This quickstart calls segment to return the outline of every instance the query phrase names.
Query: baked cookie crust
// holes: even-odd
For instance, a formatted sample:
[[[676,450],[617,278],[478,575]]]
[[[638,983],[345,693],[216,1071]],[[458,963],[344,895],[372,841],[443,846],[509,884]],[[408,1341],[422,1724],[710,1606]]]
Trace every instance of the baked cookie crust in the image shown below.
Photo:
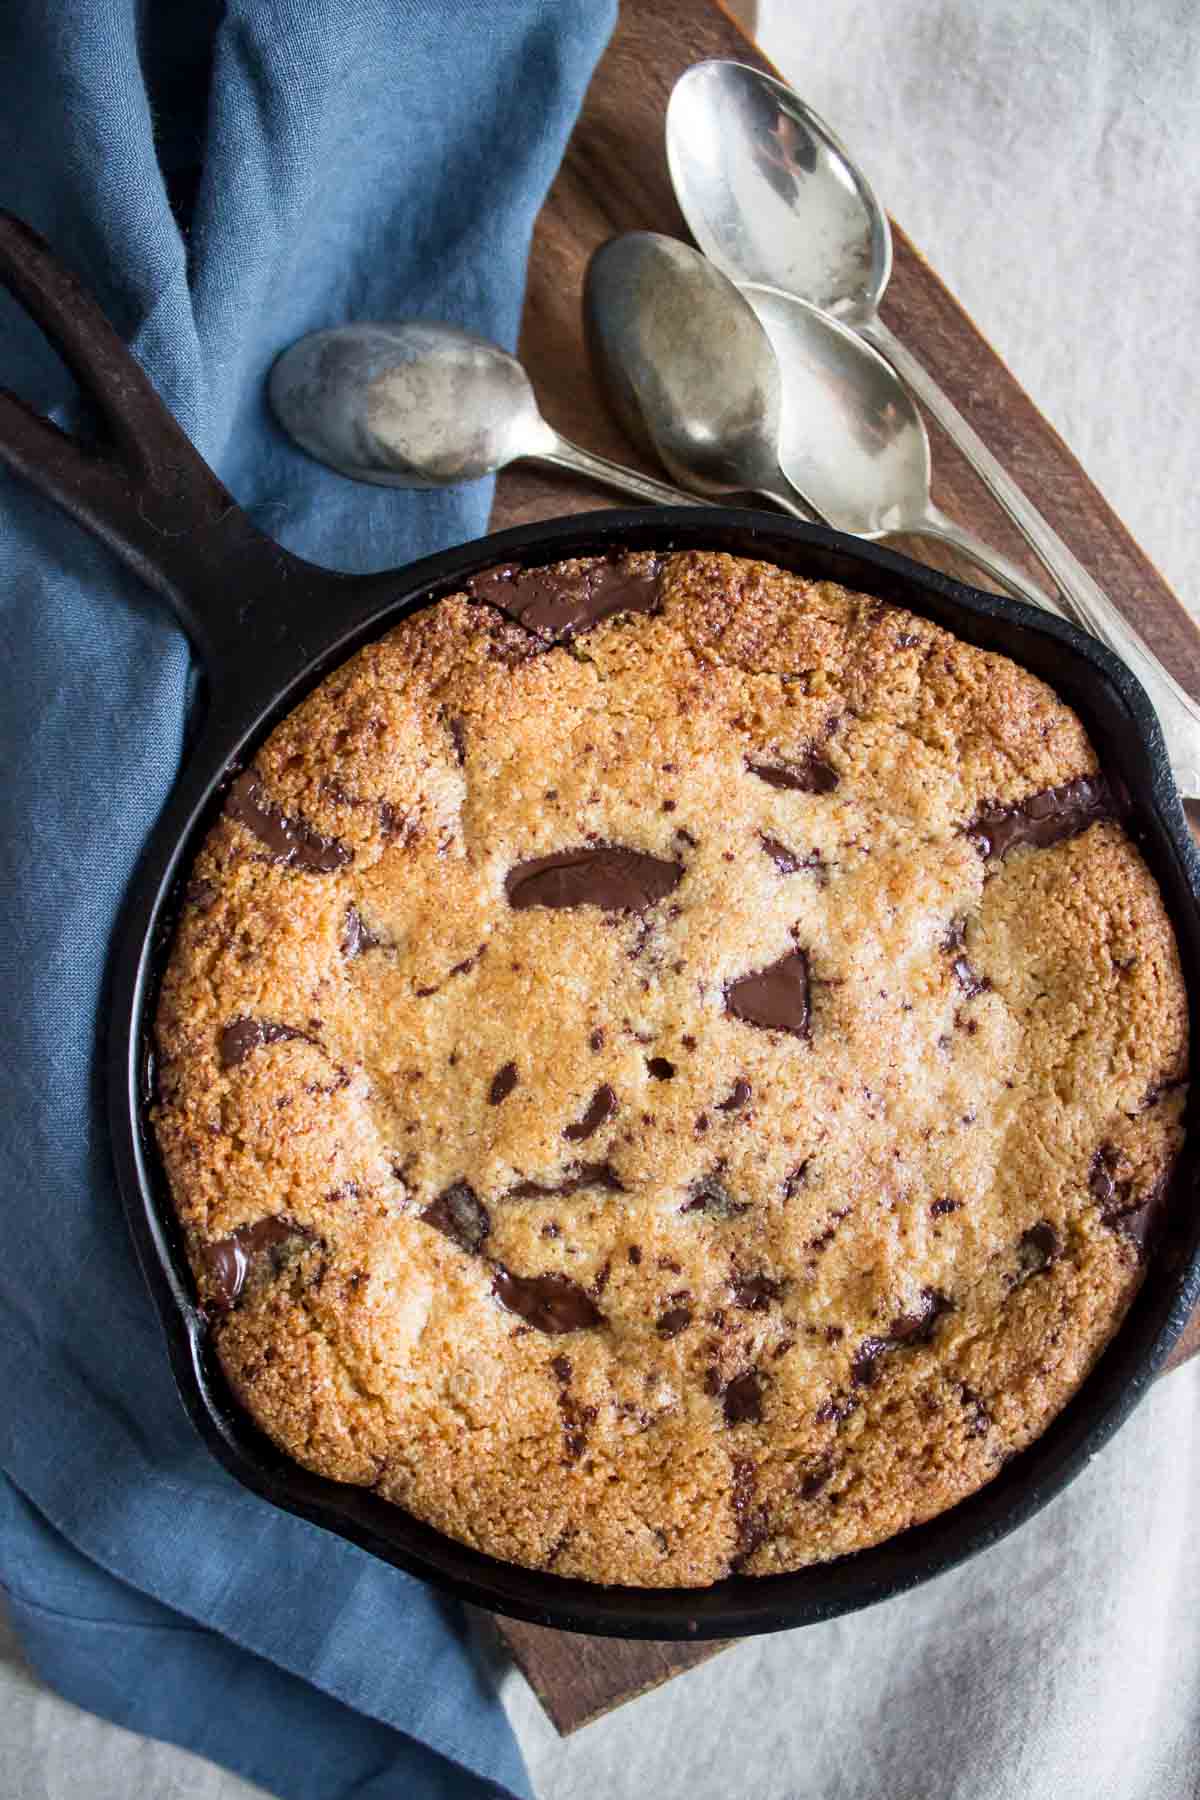
[[[363,1486],[494,1557],[604,1583],[670,1587],[789,1570],[868,1546],[954,1505],[1046,1427],[1092,1367],[1134,1295],[1181,1131],[1187,1052],[1187,1004],[1172,930],[1157,886],[1121,822],[1082,724],[1048,687],[1019,667],[892,605],[742,558],[692,552],[491,571],[361,651],[284,720],[233,786],[192,872],[159,1002],[156,1131],[219,1358],[239,1399],[267,1433],[305,1467]]]

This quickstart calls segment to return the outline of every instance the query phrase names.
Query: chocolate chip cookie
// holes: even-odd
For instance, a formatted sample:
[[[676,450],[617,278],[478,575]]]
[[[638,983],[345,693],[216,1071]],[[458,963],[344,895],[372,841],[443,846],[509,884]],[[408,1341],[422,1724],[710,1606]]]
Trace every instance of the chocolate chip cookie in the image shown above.
[[[875,1543],[969,1495],[1046,1426],[1090,1370],[1136,1292],[1180,1138],[1187,1051],[1186,999],[1169,918],[1078,719],[1039,679],[893,605],[749,560],[691,552],[491,570],[362,651],[288,717],[235,782],[192,872],[158,1007],[158,1137],[215,1346],[235,1393],[267,1434],[305,1466],[365,1487],[492,1556],[602,1583],[684,1586],[793,1569]]]

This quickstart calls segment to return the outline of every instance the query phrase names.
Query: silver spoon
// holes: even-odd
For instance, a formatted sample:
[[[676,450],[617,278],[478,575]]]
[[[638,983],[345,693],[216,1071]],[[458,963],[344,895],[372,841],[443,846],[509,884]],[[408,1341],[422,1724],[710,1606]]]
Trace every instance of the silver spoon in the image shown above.
[[[714,265],[688,246],[658,233],[634,232],[613,239],[594,254],[585,278],[584,315],[591,349],[617,416],[633,442],[656,455],[673,478],[712,498],[741,493],[761,494],[795,517],[810,517],[781,471],[779,459],[780,373],[769,339],[748,302]]]
[[[893,534],[920,535],[948,543],[1001,583],[1015,597],[1058,611],[1009,560],[935,507],[930,496],[931,459],[928,435],[917,405],[888,362],[845,326],[788,292],[748,283],[741,290],[764,326],[776,354],[782,379],[780,458],[785,474],[833,527],[871,540]]]
[[[958,447],[1045,567],[1069,613],[1125,661],[1150,694],[1161,721],[1176,782],[1183,793],[1200,796],[1200,708],[1170,675],[919,362],[879,319],[877,309],[891,273],[892,252],[889,222],[871,187],[833,132],[785,85],[744,64],[708,60],[687,71],[675,86],[667,111],[667,155],[677,200],[697,243],[732,279],[785,289],[835,315],[884,355]]]
[[[595,455],[562,438],[541,416],[529,379],[518,360],[497,345],[451,325],[421,321],[390,324],[354,324],[311,333],[290,347],[275,363],[268,382],[270,401],[281,425],[308,454],[354,480],[407,488],[435,488],[476,480],[521,458],[565,469],[653,504],[699,504],[696,497]]]

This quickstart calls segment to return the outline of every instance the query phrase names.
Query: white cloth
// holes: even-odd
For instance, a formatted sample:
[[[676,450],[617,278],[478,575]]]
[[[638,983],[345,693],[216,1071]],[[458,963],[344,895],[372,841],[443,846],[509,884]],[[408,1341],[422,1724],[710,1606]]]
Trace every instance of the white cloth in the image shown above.
[[[800,92],[854,149],[883,197],[1187,603],[1200,604],[1200,520],[1194,469],[1200,449],[1200,386],[1193,333],[1200,257],[1200,16],[1191,0],[906,0],[759,0],[759,39]],[[1118,1800],[1195,1800],[1200,1786],[1200,1365],[1168,1376],[1076,1484],[1012,1539],[915,1593],[830,1625],[746,1643],[562,1742],[515,1670],[503,1676],[503,1696],[545,1800]],[[197,1758],[101,1724],[39,1689],[0,1638],[0,1792],[9,1800],[129,1800],[241,1800],[259,1791]]]

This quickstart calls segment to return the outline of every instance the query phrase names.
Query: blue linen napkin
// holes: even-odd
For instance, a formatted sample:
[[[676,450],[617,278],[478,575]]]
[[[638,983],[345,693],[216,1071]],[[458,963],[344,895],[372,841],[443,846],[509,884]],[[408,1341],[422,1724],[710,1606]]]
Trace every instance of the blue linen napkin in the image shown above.
[[[97,1049],[107,945],[131,868],[177,770],[191,679],[188,646],[135,579],[25,486],[0,473],[0,823],[4,1061],[0,1132],[4,1216],[0,1286],[0,1580],[32,1665],[64,1695],[120,1723],[203,1752],[289,1800],[529,1792],[504,1716],[472,1661],[460,1613],[424,1586],[246,1493],[212,1461],[183,1416],[110,1172]],[[97,295],[204,456],[264,528],[310,558],[355,571],[400,564],[485,529],[491,484],[440,494],[402,494],[345,483],[291,450],[268,420],[262,381],[276,353],[303,332],[345,319],[425,314],[514,343],[530,228],[613,19],[608,0],[166,0],[10,0],[0,11],[0,202],[38,227]],[[0,304],[0,381],[69,423],[71,385],[38,333],[5,299]]]

